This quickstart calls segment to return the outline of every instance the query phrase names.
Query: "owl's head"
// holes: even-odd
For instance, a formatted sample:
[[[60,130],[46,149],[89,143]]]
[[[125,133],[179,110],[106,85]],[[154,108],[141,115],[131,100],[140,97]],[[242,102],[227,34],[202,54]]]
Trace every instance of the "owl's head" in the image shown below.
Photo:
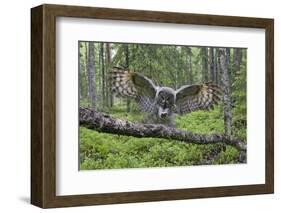
[[[175,106],[176,94],[174,89],[167,87],[162,87],[158,89],[156,96],[156,103],[158,112],[157,114],[159,118],[166,118],[166,117],[171,115],[173,112]]]

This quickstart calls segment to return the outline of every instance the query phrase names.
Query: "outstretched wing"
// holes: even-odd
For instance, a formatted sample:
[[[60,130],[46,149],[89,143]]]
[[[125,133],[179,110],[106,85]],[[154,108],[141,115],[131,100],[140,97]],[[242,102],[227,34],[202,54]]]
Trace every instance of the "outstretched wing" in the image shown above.
[[[110,73],[111,91],[122,97],[135,99],[138,103],[141,110],[145,112],[152,112],[155,106],[154,101],[156,93],[157,88],[152,81],[152,80],[139,73],[128,71],[130,70],[125,70],[121,68],[114,68]]]
[[[211,83],[204,83],[206,84],[196,85],[189,85],[183,86],[176,91],[176,104],[177,108],[176,112],[180,114],[189,113],[198,110],[205,110],[212,109],[221,99],[222,92],[220,88],[216,85]]]

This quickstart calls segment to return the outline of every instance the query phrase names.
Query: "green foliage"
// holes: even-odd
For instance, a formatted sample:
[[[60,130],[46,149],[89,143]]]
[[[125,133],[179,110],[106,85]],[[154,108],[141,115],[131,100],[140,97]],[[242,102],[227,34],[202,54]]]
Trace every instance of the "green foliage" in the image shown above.
[[[113,134],[101,133],[81,127],[80,128],[80,168],[85,170],[90,169],[105,169],[132,168],[155,167],[187,166],[190,165],[215,164],[237,163],[239,153],[235,148],[221,144],[200,145],[165,139],[149,138],[138,138],[127,136],[121,136]],[[178,116],[176,120],[177,127],[183,129],[192,131],[197,133],[204,134],[219,132],[223,132],[223,126],[222,115],[217,107],[215,110],[208,112],[199,111],[185,116]],[[113,117],[125,119],[133,121],[140,121],[142,118],[142,114],[137,112],[129,113],[124,113],[124,106],[116,106],[109,112]]]
[[[84,43],[79,43],[79,56],[80,60],[79,67],[79,84],[80,90],[79,88],[80,94],[80,100],[87,97],[87,89],[88,91],[87,84],[87,78],[85,70],[86,70],[86,52],[85,45],[82,44]],[[87,100],[86,100],[87,102],[89,101]]]
[[[232,134],[236,137],[246,140],[247,119],[246,117],[247,113],[246,102],[246,90],[247,86],[246,81],[246,65],[245,60],[241,62],[240,69],[241,70],[237,70],[234,74],[234,75],[232,83],[232,98],[234,105],[232,112],[233,113],[232,130]]]

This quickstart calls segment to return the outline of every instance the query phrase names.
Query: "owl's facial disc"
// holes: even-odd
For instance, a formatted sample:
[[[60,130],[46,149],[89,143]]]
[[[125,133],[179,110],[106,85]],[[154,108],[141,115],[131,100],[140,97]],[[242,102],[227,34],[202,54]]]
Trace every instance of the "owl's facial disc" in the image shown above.
[[[174,104],[174,95],[172,93],[164,91],[160,91],[158,95],[157,101],[158,109],[158,117],[161,118],[165,118],[172,114],[172,108]]]

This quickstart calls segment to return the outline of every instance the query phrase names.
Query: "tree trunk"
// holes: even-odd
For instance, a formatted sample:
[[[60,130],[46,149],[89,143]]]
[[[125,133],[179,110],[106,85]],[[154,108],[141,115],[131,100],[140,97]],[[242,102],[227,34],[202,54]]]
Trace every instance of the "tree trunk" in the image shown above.
[[[192,65],[192,52],[190,47],[187,47],[187,60],[186,58],[187,62],[187,82],[189,85],[193,84],[193,80]]]
[[[209,57],[210,59],[210,72],[211,80],[212,82],[217,83],[216,80],[217,82],[216,72],[217,72],[216,68],[217,70],[216,57],[215,48],[212,48],[211,46],[210,51]]]
[[[101,53],[100,48],[101,50],[101,44],[99,44],[98,47],[99,48],[98,53],[99,56],[98,61],[99,66],[98,67],[98,73],[99,71],[98,80],[98,86],[99,84],[98,92],[99,90],[98,95],[99,103],[99,107],[103,107],[103,103],[102,90],[102,78],[101,63]]]
[[[94,110],[96,107],[96,79],[95,81],[96,76],[94,62],[94,46],[93,42],[89,42],[88,44],[87,53],[87,70],[88,88],[88,94],[91,105],[91,106]]]
[[[126,68],[130,69],[129,68],[129,56],[130,58],[129,53],[129,45],[127,44],[126,43],[124,51],[125,57],[125,64]],[[126,103],[127,112],[130,112],[131,110],[131,101],[128,97]]]
[[[89,93],[88,78],[87,70],[88,58],[88,43],[86,42],[84,42],[85,48],[85,59],[84,63],[85,71],[86,80],[85,78],[86,82],[86,91],[87,89],[86,94],[86,98],[89,98],[88,92]]]
[[[242,52],[240,48],[235,48],[234,51],[233,56],[234,68],[234,72],[238,72],[240,71],[240,67],[242,56]]]
[[[100,49],[101,63],[101,75],[102,83],[101,81],[102,85],[101,84],[102,88],[102,104],[104,108],[106,105],[106,100],[105,85],[105,76],[104,61],[104,43],[101,43]]]
[[[107,73],[108,75],[112,66],[112,58],[111,45],[110,43],[106,43],[107,60]],[[108,100],[109,107],[112,107],[113,105],[113,97],[112,93],[111,93],[109,88],[110,88],[109,82],[107,82],[107,86]]]
[[[208,82],[208,62],[207,49],[206,47],[202,47],[201,50],[201,59],[202,75],[202,82]]]
[[[220,49],[218,48],[216,48],[215,53],[215,61],[217,62],[215,62],[217,66],[216,73],[216,81],[217,85],[222,86],[222,79],[221,75],[222,77],[222,72],[220,60]]]
[[[79,42],[79,50],[81,51],[81,50],[84,46],[85,50],[84,54],[83,55],[80,51],[79,57],[79,99],[87,99],[88,97],[87,79],[87,63],[86,59],[87,55],[86,44],[85,42]]]
[[[230,48],[225,48],[226,58],[227,66],[230,71]]]
[[[231,76],[232,70],[230,58],[230,48],[225,48],[226,52],[226,64],[228,69],[229,75],[229,82],[231,83],[229,83],[231,86],[232,78],[232,74]]]
[[[229,60],[226,48],[220,48],[220,61],[222,73],[222,80],[223,92],[224,112],[224,120],[225,134],[229,136],[231,136],[231,125],[232,121],[231,106],[230,86],[230,73],[228,65]]]

